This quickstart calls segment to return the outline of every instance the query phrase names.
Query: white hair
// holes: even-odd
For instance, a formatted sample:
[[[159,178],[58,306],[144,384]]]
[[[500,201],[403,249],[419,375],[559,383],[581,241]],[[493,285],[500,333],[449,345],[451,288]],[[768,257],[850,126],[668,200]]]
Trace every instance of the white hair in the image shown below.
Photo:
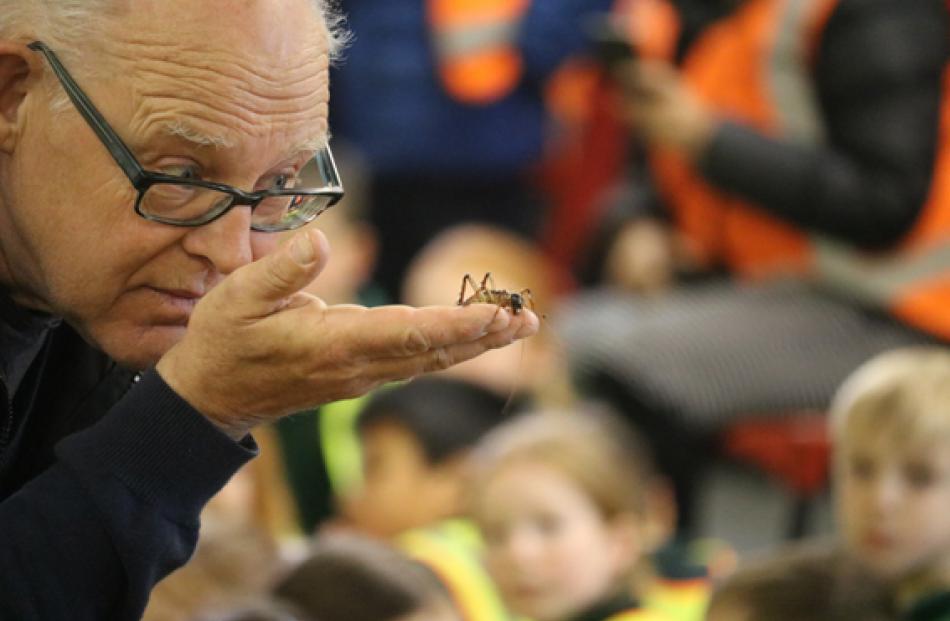
[[[0,38],[21,38],[27,34],[42,40],[55,49],[61,57],[75,59],[85,51],[77,42],[81,42],[86,46],[100,39],[99,34],[108,20],[102,17],[118,16],[127,6],[129,0],[0,0]],[[342,16],[335,6],[336,0],[311,0],[314,7],[324,18],[329,36],[329,48],[331,61],[336,59],[347,42],[349,35],[344,26]]]
[[[0,38],[22,34],[27,28],[51,44],[67,41],[92,40],[88,37],[102,27],[102,16],[117,15],[129,0],[0,0]],[[330,57],[335,57],[345,44],[348,35],[342,25],[342,18],[335,6],[334,0],[310,0],[315,8],[324,17],[330,37]]]
[[[102,17],[117,16],[127,7],[129,0],[0,0],[0,38],[22,38],[26,35],[42,40],[54,49],[67,65],[79,68],[73,72],[85,76],[95,72],[96,63],[80,63],[84,54],[90,53],[90,44],[100,40],[102,31],[109,20]],[[349,32],[345,29],[343,17],[334,4],[339,0],[311,0],[314,7],[322,16],[327,27],[330,61],[336,60],[349,39]],[[47,74],[47,86],[50,90],[50,107],[55,112],[61,112],[71,107],[68,98],[54,79]]]

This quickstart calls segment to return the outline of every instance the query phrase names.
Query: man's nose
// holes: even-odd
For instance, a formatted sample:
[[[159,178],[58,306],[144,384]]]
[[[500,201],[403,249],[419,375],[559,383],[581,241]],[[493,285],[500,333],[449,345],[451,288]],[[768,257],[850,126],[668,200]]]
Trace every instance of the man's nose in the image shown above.
[[[240,267],[249,263],[254,259],[251,244],[251,209],[245,206],[236,206],[219,218],[207,224],[189,230],[183,239],[183,247],[189,254],[206,259],[216,271],[222,274],[229,274]]]

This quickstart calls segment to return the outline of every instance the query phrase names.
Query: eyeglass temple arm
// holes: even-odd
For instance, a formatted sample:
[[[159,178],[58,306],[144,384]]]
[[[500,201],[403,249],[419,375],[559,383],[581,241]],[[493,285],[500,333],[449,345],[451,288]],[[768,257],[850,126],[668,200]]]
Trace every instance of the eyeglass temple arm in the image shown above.
[[[27,45],[30,49],[42,53],[46,58],[55,74],[62,84],[67,95],[92,128],[114,159],[134,184],[138,182],[144,175],[144,170],[127,147],[115,133],[98,111],[93,106],[89,98],[72,78],[53,51],[40,41],[35,41]]]

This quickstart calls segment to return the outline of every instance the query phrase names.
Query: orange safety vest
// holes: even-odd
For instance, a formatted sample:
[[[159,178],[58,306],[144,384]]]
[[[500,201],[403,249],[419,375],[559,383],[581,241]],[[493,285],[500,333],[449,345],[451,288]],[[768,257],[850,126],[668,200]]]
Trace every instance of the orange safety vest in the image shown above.
[[[515,43],[520,20],[529,7],[531,0],[428,0],[427,9],[440,80],[447,93],[460,102],[473,105],[487,105],[502,99],[515,89],[522,77],[523,61]]]
[[[651,152],[651,163],[660,191],[700,261],[724,264],[740,276],[753,279],[788,274],[802,275],[859,301],[886,310],[907,323],[950,340],[950,97],[945,96],[939,131],[940,137],[931,190],[914,228],[891,250],[879,253],[864,253],[842,242],[800,229],[775,217],[755,205],[718,191],[707,183],[681,154],[658,148]],[[775,135],[804,144],[819,144],[823,139],[823,124],[816,106],[810,72],[819,37],[838,0],[747,0],[730,16],[710,26],[692,46],[682,64],[683,79],[700,99],[727,116],[738,119],[767,135]],[[622,0],[620,9],[630,16],[631,39],[648,55],[671,59],[678,21],[669,19],[673,7],[665,0]],[[950,70],[944,74],[944,93],[950,93]]]

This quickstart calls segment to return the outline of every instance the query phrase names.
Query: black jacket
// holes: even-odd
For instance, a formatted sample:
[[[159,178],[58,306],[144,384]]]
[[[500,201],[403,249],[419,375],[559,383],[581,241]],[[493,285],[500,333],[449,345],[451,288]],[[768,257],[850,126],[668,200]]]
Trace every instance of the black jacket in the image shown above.
[[[250,439],[242,446],[232,441],[167,387],[154,371],[140,376],[120,367],[87,344],[65,323],[48,332],[11,404],[5,384],[0,389],[0,620],[139,619],[153,585],[189,558],[198,537],[198,514],[205,503],[255,451]]]

